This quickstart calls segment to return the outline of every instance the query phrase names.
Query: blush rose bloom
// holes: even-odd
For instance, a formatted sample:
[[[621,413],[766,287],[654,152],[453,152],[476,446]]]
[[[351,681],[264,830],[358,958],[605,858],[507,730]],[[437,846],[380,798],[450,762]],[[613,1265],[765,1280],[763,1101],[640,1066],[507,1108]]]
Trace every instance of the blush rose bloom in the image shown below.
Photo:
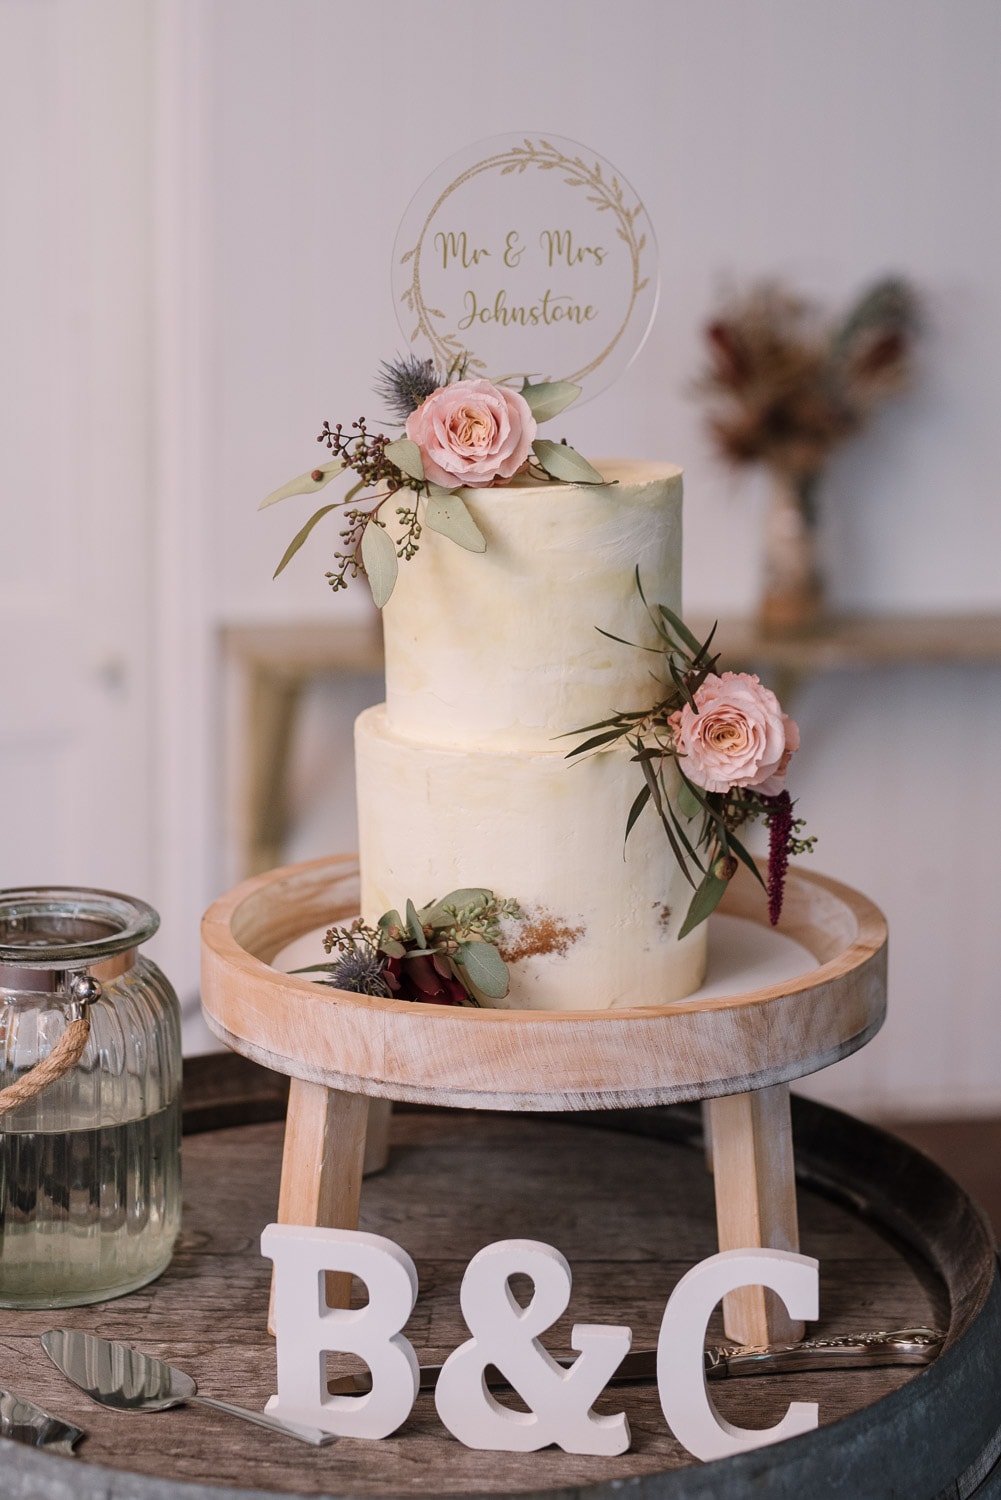
[[[762,685],[756,675],[728,672],[709,676],[694,695],[697,712],[687,704],[672,717],[678,751],[684,757],[683,770],[688,779],[708,792],[725,792],[734,786],[751,788],[767,796],[777,795],[781,790],[791,756],[799,748],[800,736],[797,724],[783,712],[774,693]]]
[[[509,480],[526,461],[538,427],[526,400],[517,392],[482,379],[468,379],[438,388],[406,419],[406,435],[420,447],[426,479],[446,488],[487,486],[498,479]]]

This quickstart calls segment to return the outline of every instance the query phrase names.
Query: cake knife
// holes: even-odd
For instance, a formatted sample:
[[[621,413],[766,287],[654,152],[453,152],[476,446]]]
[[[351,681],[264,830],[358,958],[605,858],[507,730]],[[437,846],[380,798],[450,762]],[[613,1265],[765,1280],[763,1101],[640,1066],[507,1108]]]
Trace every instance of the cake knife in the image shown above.
[[[944,1344],[945,1334],[924,1326],[887,1332],[865,1332],[765,1346],[714,1345],[704,1349],[704,1369],[708,1380],[806,1371],[926,1365],[934,1360]],[[656,1379],[657,1348],[641,1348],[628,1352],[609,1382],[613,1385]],[[330,1394],[362,1393],[372,1388],[368,1374],[342,1376],[328,1383]],[[431,1390],[436,1386],[441,1364],[420,1366],[420,1390]],[[501,1374],[488,1366],[487,1385],[499,1388],[508,1384]],[[571,1366],[579,1355],[556,1356],[557,1364]]]

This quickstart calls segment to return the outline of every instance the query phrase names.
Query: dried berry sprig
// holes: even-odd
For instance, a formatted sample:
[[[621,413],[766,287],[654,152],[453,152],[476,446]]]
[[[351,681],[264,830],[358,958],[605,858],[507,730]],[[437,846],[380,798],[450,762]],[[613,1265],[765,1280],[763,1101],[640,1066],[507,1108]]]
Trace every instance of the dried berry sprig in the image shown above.
[[[410,561],[418,550],[422,529],[416,504],[412,507],[397,507],[396,512],[402,532],[397,548],[397,556],[404,561]]]
[[[364,417],[351,424],[352,431],[346,435],[342,424],[338,423],[332,428],[326,420],[316,441],[325,443],[334,458],[342,460],[344,467],[353,471],[358,475],[361,487],[383,487],[388,495],[402,488],[409,488],[421,494],[427,490],[423,480],[406,473],[388,457],[386,451],[392,441],[386,434],[368,432]]]

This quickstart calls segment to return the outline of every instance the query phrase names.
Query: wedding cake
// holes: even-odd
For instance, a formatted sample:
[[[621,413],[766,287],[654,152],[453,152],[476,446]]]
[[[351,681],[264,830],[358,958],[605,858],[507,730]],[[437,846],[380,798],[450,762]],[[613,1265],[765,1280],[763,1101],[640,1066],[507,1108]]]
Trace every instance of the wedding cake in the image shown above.
[[[615,711],[639,708],[658,696],[652,674],[663,677],[663,657],[633,647],[657,648],[657,636],[637,589],[637,568],[648,597],[680,612],[682,477],[671,465],[598,460],[604,485],[523,482],[462,491],[463,502],[486,542],[483,552],[468,551],[430,529],[422,535],[419,559],[402,568],[384,612],[387,702],[360,715],[355,730],[363,920],[372,924],[407,897],[426,903],[457,887],[486,887],[519,903],[524,918],[507,926],[502,951],[511,977],[508,995],[488,1003],[509,1008],[582,1010],[670,1003],[699,987],[705,968],[706,923],[678,939],[692,891],[651,808],[623,836],[642,775],[625,743],[568,762],[575,732]]]

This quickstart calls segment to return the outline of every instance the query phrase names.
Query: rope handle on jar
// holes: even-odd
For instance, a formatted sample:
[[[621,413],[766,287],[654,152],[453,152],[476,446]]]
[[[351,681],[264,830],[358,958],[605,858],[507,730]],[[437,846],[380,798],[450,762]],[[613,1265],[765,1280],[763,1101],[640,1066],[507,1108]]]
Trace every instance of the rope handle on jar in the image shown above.
[[[50,1084],[62,1077],[76,1065],[84,1051],[90,1036],[90,1022],[89,1007],[102,993],[100,982],[86,974],[76,974],[70,982],[69,991],[72,998],[69,1008],[70,1019],[66,1029],[50,1053],[14,1083],[0,1091],[0,1115],[5,1115],[39,1094]]]

